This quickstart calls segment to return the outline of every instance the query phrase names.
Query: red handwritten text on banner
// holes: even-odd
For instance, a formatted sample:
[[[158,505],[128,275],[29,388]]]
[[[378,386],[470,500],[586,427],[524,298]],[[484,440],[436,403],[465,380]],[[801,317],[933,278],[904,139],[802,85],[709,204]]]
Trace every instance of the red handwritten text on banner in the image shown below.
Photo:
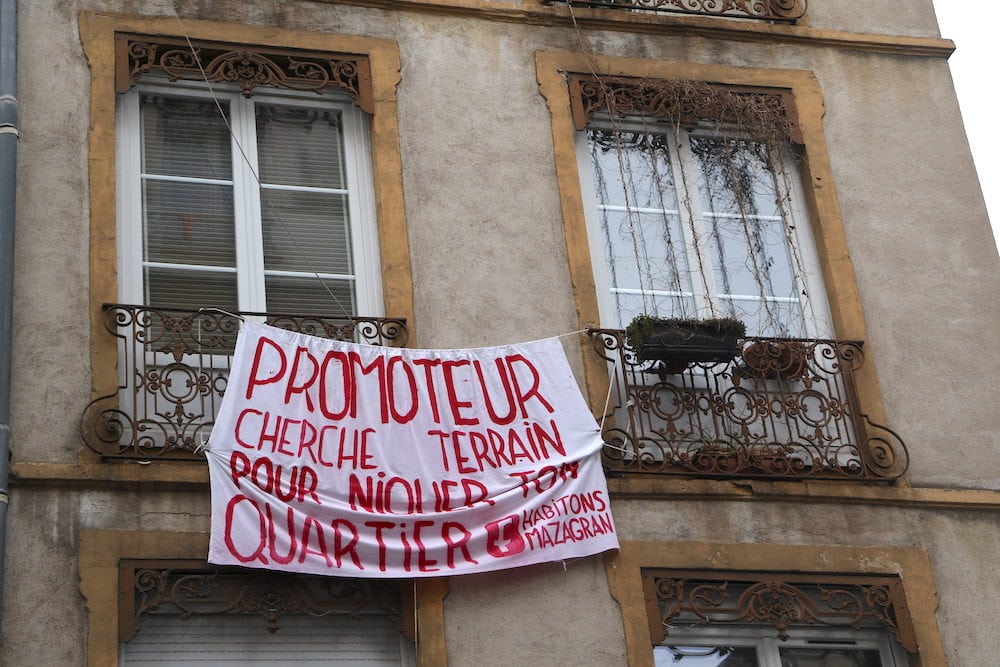
[[[598,458],[601,442],[597,425],[587,409],[558,340],[470,350],[411,350],[352,345],[248,323],[239,337],[227,392],[208,447],[212,492],[212,534],[209,562],[343,576],[433,576],[488,571],[599,553],[618,546],[605,482]]]

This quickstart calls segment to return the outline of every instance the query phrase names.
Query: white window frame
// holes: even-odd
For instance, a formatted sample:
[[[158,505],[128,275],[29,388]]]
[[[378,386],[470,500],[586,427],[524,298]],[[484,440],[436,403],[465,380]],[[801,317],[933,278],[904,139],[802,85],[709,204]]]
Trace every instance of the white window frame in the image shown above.
[[[692,316],[710,317],[709,295],[719,295],[712,284],[712,269],[706,260],[705,272],[696,270],[697,260],[691,230],[692,224],[698,232],[703,258],[707,258],[711,235],[704,227],[705,218],[696,184],[699,179],[695,158],[691,151],[689,138],[693,136],[726,137],[725,132],[678,128],[680,143],[676,142],[673,124],[643,122],[639,120],[611,121],[605,118],[591,122],[587,129],[606,129],[663,134],[668,138],[669,156],[675,184],[688,183],[693,190],[687,200],[681,187],[675,188],[679,218],[689,265],[692,292],[663,292],[667,296],[693,297],[696,311]],[[805,285],[797,285],[800,292],[804,287],[806,293],[801,300],[804,317],[806,338],[833,338],[830,309],[822,276],[822,271],[805,204],[806,198],[791,155],[783,157],[777,176],[788,187],[789,201],[786,212],[791,228],[791,238],[801,270],[794,273],[796,282],[803,276]],[[595,184],[595,167],[592,162],[587,130],[576,132],[575,140],[589,247],[598,303],[601,325],[610,328],[621,328],[629,324],[619,320],[602,224],[601,206]]]
[[[876,628],[789,628],[787,640],[778,639],[775,628],[768,626],[733,626],[723,627],[715,625],[694,628],[670,627],[670,634],[655,648],[672,646],[695,647],[714,647],[727,646],[756,648],[761,667],[781,667],[779,652],[781,648],[830,648],[878,650],[883,667],[906,667],[909,663],[905,652],[884,630]]]
[[[117,147],[117,177],[118,295],[120,303],[145,304],[144,275],[141,132],[138,98],[143,92],[185,98],[216,99],[229,105],[233,137],[238,141],[231,141],[238,303],[240,311],[266,312],[259,186],[254,176],[258,172],[253,105],[255,101],[286,103],[341,112],[353,276],[336,276],[320,273],[320,277],[351,278],[355,286],[355,315],[378,317],[384,315],[368,117],[343,93],[329,92],[318,98],[314,93],[270,89],[246,98],[233,86],[216,84],[211,87],[194,82],[143,82],[119,97],[116,119]],[[314,273],[267,271],[267,274],[314,277]]]

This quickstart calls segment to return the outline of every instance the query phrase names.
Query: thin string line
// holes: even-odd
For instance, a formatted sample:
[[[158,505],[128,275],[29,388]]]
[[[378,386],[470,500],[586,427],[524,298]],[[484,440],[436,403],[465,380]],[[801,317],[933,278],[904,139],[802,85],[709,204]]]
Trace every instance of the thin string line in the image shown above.
[[[419,620],[418,608],[417,581],[415,577],[412,581],[413,589],[413,602],[414,646],[418,663],[419,661],[419,647],[420,643]]]
[[[231,312],[227,310],[221,308],[215,307],[202,307],[198,309],[197,313],[210,312],[215,312],[223,314],[232,317],[241,321],[245,321],[245,317],[239,314]]]
[[[218,111],[247,168],[250,172],[258,186],[258,192],[262,185],[260,177],[236,135],[228,118],[220,103],[194,46],[178,13],[174,4],[174,0],[170,0],[170,7],[174,17],[180,29]],[[317,269],[303,249],[298,240],[281,217],[275,214],[274,210],[270,209],[274,219],[279,223],[310,270],[328,294],[332,297],[338,308],[349,317],[353,315],[352,311],[345,306],[320,275]],[[264,198],[260,197],[261,205],[264,206]]]
[[[606,397],[602,414],[602,418],[600,424],[600,432],[603,437],[604,428],[606,420],[609,415],[609,411],[608,410],[614,385],[614,382],[609,381],[608,391]],[[616,378],[617,376],[621,361],[620,354],[616,358],[615,363],[612,369],[611,378]]]
[[[611,449],[625,454],[634,455],[634,452],[619,446],[614,445],[606,441],[603,436],[604,432],[605,422],[610,415],[609,408],[611,397],[615,383],[609,380],[609,386],[599,427],[599,432],[602,439],[602,449]],[[615,379],[618,375],[618,371],[621,366],[621,359],[620,355],[616,359],[610,377]]]
[[[585,328],[565,333],[547,336],[540,338],[509,343],[505,343],[467,348],[428,348],[431,349],[454,349],[473,350],[477,349],[506,347],[518,345],[528,345],[536,343],[540,343],[551,340],[555,340],[588,333],[593,330],[590,328]],[[392,348],[386,348],[382,346],[373,346],[384,349],[388,352],[392,351]],[[419,348],[405,348],[411,350],[421,349]],[[362,343],[356,343],[354,344],[365,345]]]
[[[621,122],[611,108],[611,100],[603,77],[599,75],[597,69],[596,54],[585,44],[582,31],[578,23],[572,2],[566,0],[566,4],[581,51],[584,55],[586,62],[591,74],[600,87],[606,101],[608,114],[616,142],[620,175],[624,184],[625,178],[620,136],[621,132]],[[599,428],[603,447],[626,454],[635,454],[627,449],[608,443],[603,436],[605,424],[609,414],[609,408],[611,396],[614,386],[614,382],[610,381]],[[626,208],[629,212],[628,219],[631,234],[635,240],[634,222],[629,204],[629,194],[627,186],[624,193]],[[617,377],[621,362],[621,358],[617,357],[610,378]],[[645,306],[646,296],[645,290],[641,290],[643,300]],[[640,268],[639,273],[641,289],[641,272]],[[637,265],[639,260],[637,252]]]

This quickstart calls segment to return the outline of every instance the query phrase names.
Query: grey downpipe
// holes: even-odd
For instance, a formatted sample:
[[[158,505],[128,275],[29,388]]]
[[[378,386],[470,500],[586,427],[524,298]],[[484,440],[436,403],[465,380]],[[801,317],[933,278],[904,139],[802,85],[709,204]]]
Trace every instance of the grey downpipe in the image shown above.
[[[9,503],[9,473],[11,385],[14,255],[16,172],[18,131],[17,126],[17,48],[18,44],[17,13],[17,0],[0,0],[0,629],[3,623],[4,574],[7,510]]]

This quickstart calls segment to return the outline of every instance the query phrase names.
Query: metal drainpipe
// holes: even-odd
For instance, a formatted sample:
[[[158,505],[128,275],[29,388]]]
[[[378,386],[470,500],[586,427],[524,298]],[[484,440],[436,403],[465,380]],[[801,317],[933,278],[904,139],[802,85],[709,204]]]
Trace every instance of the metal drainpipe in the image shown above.
[[[3,603],[6,521],[9,498],[8,484],[9,478],[11,379],[13,300],[16,164],[18,135],[17,122],[17,0],[0,0],[0,628],[3,621]]]

